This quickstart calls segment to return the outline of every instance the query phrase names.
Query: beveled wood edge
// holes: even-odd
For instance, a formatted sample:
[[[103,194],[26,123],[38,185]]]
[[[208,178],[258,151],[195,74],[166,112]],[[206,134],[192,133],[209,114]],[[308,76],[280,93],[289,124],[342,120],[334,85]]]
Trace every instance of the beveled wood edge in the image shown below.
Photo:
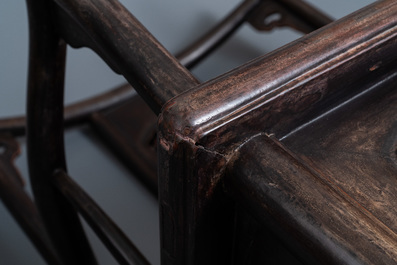
[[[328,89],[325,83],[316,88],[321,92],[320,100],[297,102],[299,98],[307,95],[299,95],[299,89],[311,83],[314,79],[324,76],[344,63],[349,63],[366,52],[372,52],[388,41],[394,41],[397,34],[397,3],[392,0],[383,0],[372,4],[340,20],[334,22],[279,49],[221,76],[209,81],[174,98],[165,105],[159,118],[160,127],[163,135],[172,135],[175,131],[180,137],[188,139],[196,144],[208,134],[239,119],[255,120],[264,113],[259,110],[265,105],[277,104],[279,108],[283,102],[277,100],[286,95],[296,93],[295,107],[299,109],[299,104],[303,105],[318,104],[327,97],[327,93],[322,93],[321,89]],[[341,75],[347,78],[354,72],[342,71]],[[372,64],[368,68],[369,72],[380,67]],[[289,104],[284,101],[285,107]]]

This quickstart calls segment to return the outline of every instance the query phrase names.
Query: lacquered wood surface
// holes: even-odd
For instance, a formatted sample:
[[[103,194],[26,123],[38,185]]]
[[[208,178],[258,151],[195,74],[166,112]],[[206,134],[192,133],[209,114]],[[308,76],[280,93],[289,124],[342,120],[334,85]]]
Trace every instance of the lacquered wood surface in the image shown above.
[[[332,176],[327,174],[329,167],[320,169],[313,163],[309,163],[281,144],[265,135],[261,135],[254,138],[238,150],[239,155],[230,172],[230,178],[235,196],[253,215],[272,228],[288,247],[309,264],[395,264],[397,260],[397,235],[390,230],[394,229],[372,215],[372,211],[356,201],[345,192],[342,186],[334,182]],[[373,189],[377,190],[382,187],[371,184],[371,170],[360,176],[363,182],[368,179],[366,185],[352,185],[351,187],[358,190]],[[385,209],[383,214],[386,218],[392,214],[395,201],[389,199],[387,195],[383,199]],[[350,164],[353,170],[358,160],[345,157],[346,162]],[[348,178],[355,175],[347,175],[341,169],[338,173]],[[378,202],[374,196],[371,201]],[[389,177],[397,175],[395,171]]]
[[[231,147],[235,136],[242,138],[264,131],[282,136],[304,121],[304,117],[314,113],[316,108],[333,100],[338,100],[339,95],[357,89],[363,89],[357,83],[364,82],[364,78],[379,78],[381,70],[389,71],[388,67],[393,66],[394,55],[392,51],[396,45],[395,37],[397,33],[396,6],[394,1],[380,1],[308,35],[301,38],[283,47],[204,84],[170,101],[164,108],[162,122],[169,131],[175,130],[182,135],[208,148],[217,145],[226,145],[222,149]],[[241,133],[231,134],[223,130],[232,126]],[[381,60],[383,67],[376,67]],[[369,71],[373,68],[379,68],[378,71]]]
[[[158,164],[162,264],[253,264],[265,262],[287,262],[291,264],[394,264],[396,260],[396,186],[396,92],[397,4],[390,0],[379,1],[368,7],[219,77],[200,85],[196,78],[174,57],[117,1],[91,1],[41,0],[35,4],[28,0],[31,31],[27,132],[30,172],[37,204],[44,222],[35,226],[46,228],[58,255],[65,264],[97,264],[80,225],[76,210],[85,217],[105,244],[120,263],[147,263],[142,255],[87,194],[67,177],[63,135],[63,84],[65,60],[65,42],[74,47],[89,47],[99,54],[113,70],[124,75],[156,114],[160,114],[157,137],[154,126],[155,116],[134,97],[113,108],[94,104],[82,105],[71,120],[89,119],[116,152],[132,168],[137,169],[154,192],[156,184],[155,168]],[[305,32],[322,26],[331,20],[301,1],[263,2],[255,13],[250,9],[260,1],[243,2],[243,12],[228,24],[232,27],[210,41],[209,51],[253,13],[258,20],[249,20],[255,27],[264,22],[269,29],[276,25],[288,25]],[[23,133],[22,118],[10,124],[17,134]],[[281,19],[268,23],[267,17],[274,12],[280,12]],[[153,159],[156,151],[153,145],[157,139],[159,160]],[[14,195],[27,199],[15,189]]]
[[[309,164],[317,171],[322,173],[323,178],[333,183],[356,203],[371,215],[385,225],[391,234],[397,234],[397,162],[396,158],[397,146],[397,80],[395,77],[384,90],[377,93],[373,91],[356,102],[348,104],[340,109],[313,122],[293,133],[283,140],[284,144]]]
[[[226,169],[240,149],[260,135],[282,139],[298,128],[345,104],[361,94],[390,85],[395,79],[397,38],[396,2],[387,0],[378,2],[297,40],[269,54],[199,86],[173,99],[164,107],[159,119],[160,132],[158,149],[160,153],[160,203],[163,229],[162,250],[164,264],[201,264],[204,253],[210,253],[206,262],[214,263],[226,262],[221,258],[232,250],[226,231],[233,225],[233,197],[228,201],[223,191]],[[299,233],[309,235],[303,244],[294,244],[295,253],[302,252],[305,262],[316,264],[319,260],[333,264],[363,264],[376,261],[377,242],[386,253],[383,262],[389,263],[394,260],[393,253],[394,236],[383,232],[388,227],[377,224],[363,234],[370,242],[379,236],[379,240],[368,248],[368,252],[354,241],[361,235],[350,232],[348,248],[342,240],[328,245],[338,233],[338,227],[326,217],[336,215],[337,207],[328,214],[325,210],[317,216],[333,229],[329,237],[317,234],[317,230],[297,225]],[[271,156],[265,152],[267,162],[275,168],[266,167],[261,171],[264,175],[267,169],[276,171],[286,168],[291,161],[282,159],[272,164]],[[365,215],[345,201],[346,206],[356,217]],[[251,155],[255,159],[255,152],[262,156],[259,142],[246,150],[256,149]],[[323,191],[330,202],[336,198],[327,186]],[[296,217],[292,213],[285,221],[295,223],[302,216],[297,212]],[[300,196],[293,190],[283,190],[287,197]],[[313,248],[306,254],[303,245],[317,245],[318,241],[323,243]],[[278,229],[288,237],[288,232],[281,223]],[[291,170],[279,175],[288,178],[295,171]],[[364,221],[352,230],[363,229],[367,226]],[[331,203],[336,206],[343,200],[343,196]],[[260,198],[256,197],[249,202],[261,204]],[[221,245],[218,255],[210,250]],[[323,239],[313,242],[309,240],[317,235]],[[230,190],[231,194],[241,187],[237,184]],[[262,165],[261,161],[253,160],[257,162],[250,164],[253,169],[255,164]],[[303,224],[311,220],[303,218]],[[239,171],[239,166],[231,171]],[[190,253],[183,256],[177,253]],[[344,231],[350,231],[346,225]],[[315,196],[311,199],[317,203]],[[206,242],[211,239],[211,244]]]

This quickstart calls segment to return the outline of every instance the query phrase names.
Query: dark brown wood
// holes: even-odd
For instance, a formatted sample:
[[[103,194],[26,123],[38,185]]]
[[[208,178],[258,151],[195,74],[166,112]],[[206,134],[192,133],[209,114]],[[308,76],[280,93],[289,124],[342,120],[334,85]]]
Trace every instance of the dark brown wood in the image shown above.
[[[170,54],[117,0],[108,1],[102,0],[94,1],[74,1],[56,0],[55,2],[61,7],[60,22],[63,36],[69,44],[75,47],[88,46],[98,53],[116,72],[121,73],[144,99],[157,115],[160,111],[162,106],[171,98],[198,84],[197,79]],[[80,25],[85,25],[81,29]]]
[[[93,121],[100,134],[104,135],[103,139],[110,139],[111,144],[117,155],[120,155],[127,166],[133,165],[133,172],[138,173],[154,193],[157,194],[156,155],[151,150],[149,156],[145,150],[147,144],[140,141],[135,141],[130,139],[136,137],[123,137],[122,135],[129,135],[128,126],[123,128],[119,126],[128,123],[128,117],[117,125],[112,125],[113,121],[127,115],[131,112],[126,109],[127,104],[124,107],[126,113],[122,113],[120,110],[113,114],[106,112],[106,114],[97,113],[129,99],[134,93],[130,85],[126,84],[108,92],[80,102],[67,106],[64,111],[65,127],[71,126],[85,122],[95,113]],[[250,15],[252,10],[258,7],[259,1],[250,1],[245,1],[226,18],[201,38],[182,52],[176,56],[185,66],[191,67],[200,61],[231,35]],[[25,126],[26,122],[24,117],[14,117],[0,120],[0,131],[5,131],[16,136],[25,134]],[[153,125],[146,124],[155,128],[155,119],[151,117]],[[263,14],[256,15],[263,20]],[[152,135],[154,132],[143,131]],[[136,129],[131,133],[139,133]],[[143,155],[145,162],[140,159]],[[134,104],[135,99],[129,104]],[[309,14],[313,16],[315,12]],[[125,143],[130,141],[130,145]],[[141,173],[146,171],[146,175]],[[303,4],[299,3],[299,7]],[[136,151],[137,147],[140,151]],[[148,117],[153,115],[148,114]],[[118,126],[120,130],[116,129]]]
[[[303,262],[300,257],[296,255],[290,250],[286,246],[271,227],[265,225],[254,217],[248,212],[248,207],[242,203],[237,202],[237,204],[234,230],[233,232],[234,236],[233,240],[234,244],[233,249],[233,264],[244,264],[248,265],[265,264],[280,264],[297,265],[308,264]]]
[[[125,161],[135,161],[133,167],[146,179],[152,190],[156,191],[155,158],[155,115],[160,113],[157,146],[159,154],[159,197],[162,264],[260,264],[266,262],[297,264],[392,264],[397,262],[396,194],[397,144],[396,140],[397,24],[397,4],[392,0],[379,1],[374,4],[215,79],[201,85],[118,1],[41,0],[28,2],[31,32],[28,108],[28,134],[29,164],[34,192],[43,223],[36,222],[38,237],[47,235],[40,230],[44,225],[61,260],[66,264],[96,264],[95,259],[84,235],[75,210],[79,210],[122,264],[148,263],[135,247],[102,211],[67,175],[63,147],[63,86],[65,41],[74,47],[86,46],[94,50],[117,72],[123,74],[155,113],[144,107],[143,101],[129,95],[128,100],[115,106],[102,98],[70,110],[69,121],[90,120],[101,134],[111,137],[110,144]],[[256,1],[246,0],[235,12],[188,52],[199,51],[197,59],[214,48],[248,18],[258,28],[288,25],[304,32],[319,28],[331,20],[303,1]],[[0,192],[3,197],[13,191],[8,201],[25,204],[30,208],[20,215],[22,221],[32,208],[29,202],[21,202],[20,183],[13,177],[4,179]],[[14,129],[23,120],[11,120]],[[282,15],[277,21],[270,16],[278,12]]]
[[[396,74],[383,82],[381,87],[373,87],[372,90],[341,107],[298,129],[283,139],[284,145],[317,171],[322,173],[322,177],[329,181],[369,214],[388,227],[390,234],[397,235],[397,225],[396,221],[397,211],[397,162],[396,158],[397,144],[397,91],[396,87],[397,79]]]
[[[263,134],[254,138],[240,148],[234,164],[230,169],[228,178],[233,184],[233,190],[237,200],[241,201],[255,216],[271,227],[291,250],[311,264],[395,264],[397,260],[397,237],[392,225],[386,223],[372,215],[368,208],[354,200],[336,183],[321,171],[297,157],[294,153],[276,140]],[[394,211],[396,199],[389,200],[386,195],[383,202],[388,211]],[[388,177],[396,176],[397,172],[395,169]],[[345,159],[351,163],[356,163],[355,159]],[[365,176],[369,175],[373,172],[364,172]],[[383,211],[383,214],[397,216]],[[351,185],[360,190],[364,190],[362,188]],[[367,188],[372,185],[366,183]],[[324,155],[329,155],[325,150]]]
[[[138,177],[155,196],[157,196],[158,187],[157,172],[157,154],[156,149],[157,127],[157,117],[140,97],[135,96],[123,104],[108,110],[94,113],[91,118],[91,124],[95,130],[114,153],[124,164],[128,168],[134,173],[134,176]]]
[[[269,11],[263,15],[259,10],[256,12],[251,12],[259,7],[260,0],[246,0],[240,5],[229,15],[200,38],[180,52],[176,56],[180,63],[189,69],[194,66],[207,56],[219,46],[233,34],[246,19],[251,18],[256,21],[264,21]],[[87,117],[92,113],[101,111],[126,100],[133,94],[132,88],[128,83],[114,89],[89,99],[66,106],[64,112],[65,125],[66,127],[87,121]],[[319,28],[333,21],[317,10],[303,2],[292,2],[286,1],[282,3],[296,11],[306,18],[313,18],[313,20],[319,22],[313,22],[312,30]],[[0,132],[6,132],[16,136],[25,135],[26,118],[22,116],[13,117],[0,119]],[[293,28],[296,22],[296,18],[293,23],[287,24],[283,23],[282,26],[288,25]],[[261,9],[268,9],[267,4]]]
[[[192,44],[187,47],[175,56],[180,60],[180,62],[188,68],[194,67],[197,63],[205,57],[220,45],[238,29],[242,23],[246,21],[250,14],[259,4],[261,0],[245,0],[237,7],[226,17],[218,24]]]
[[[325,14],[311,5],[301,0],[263,0],[259,6],[254,10],[250,16],[249,21],[257,30],[271,30],[276,27],[282,27],[287,26],[304,33],[309,33],[326,25],[332,22],[333,20]]]
[[[160,154],[159,194],[162,231],[162,263],[167,264],[207,264],[225,262],[222,258],[228,255],[230,239],[226,236],[221,239],[233,225],[233,206],[223,195],[223,181],[228,163],[238,149],[257,135],[266,134],[278,138],[282,138],[301,126],[346,103],[351,99],[376,87],[381,87],[386,80],[394,80],[397,58],[394,52],[397,48],[397,6],[395,1],[386,0],[377,2],[345,18],[330,24],[287,45],[276,51],[255,60],[222,76],[194,88],[168,102],[159,118],[160,133],[158,147]],[[330,256],[321,252],[322,258],[333,257],[334,262],[346,258],[345,263],[365,262],[366,258],[355,258],[342,247],[330,247]],[[308,262],[315,262],[316,256],[312,253],[304,256]],[[219,253],[210,252],[214,245],[221,246]],[[389,235],[387,242],[394,245],[394,235]],[[379,237],[388,237],[382,232],[378,229]],[[295,250],[305,250],[296,243]],[[332,256],[339,250],[341,257]],[[387,254],[385,260],[392,260]],[[389,244],[388,252],[393,251]],[[351,238],[356,237],[352,231]],[[199,259],[205,255],[207,259]],[[366,253],[361,248],[360,253]]]
[[[98,236],[120,264],[127,264],[148,265],[149,263],[136,247],[120,229],[84,191],[63,171],[57,171],[54,176],[54,183],[63,195],[75,206]]]
[[[234,207],[233,202],[227,199],[223,194],[220,182],[226,162],[225,158],[222,154],[210,151],[187,140],[177,133],[170,142],[164,138],[166,132],[161,131],[159,137],[159,144],[158,148],[159,154],[159,185],[161,244],[162,264],[226,264],[231,263],[231,256],[233,237],[231,232],[233,227]]]
[[[53,11],[52,6],[52,1],[41,0],[39,1],[27,1],[29,20],[30,41],[29,56],[28,94],[27,111],[27,136],[29,172],[36,203],[54,247],[64,264],[96,264],[95,258],[85,236],[77,214],[69,203],[56,189],[51,182],[55,170],[66,169],[64,154],[63,137],[63,88],[66,44],[59,38],[57,29],[51,15]]]
[[[9,135],[0,135],[0,198],[9,211],[23,230],[33,243],[42,256],[44,260],[51,264],[62,264],[56,255],[48,236],[41,218],[34,203],[27,194],[24,189],[24,183],[18,171],[14,166],[14,160],[20,152],[18,143]]]
[[[108,143],[111,149],[124,163],[129,168],[146,184],[153,193],[157,195],[157,159],[155,151],[153,147],[154,142],[148,142],[156,137],[156,119],[154,115],[150,114],[140,100],[135,98],[126,103],[110,111],[106,111],[93,114],[92,123],[101,136],[104,141]],[[200,61],[227,39],[241,24],[249,18],[256,16],[263,20],[265,15],[258,13],[252,14],[252,11],[259,8],[260,1],[253,1],[249,0],[244,2],[240,5],[226,18],[193,44],[176,56],[179,61],[188,68],[192,67]],[[331,20],[310,6],[301,2],[292,4],[287,1],[283,5],[295,7],[303,17],[315,17],[316,23],[312,22],[310,29],[316,29],[330,22]],[[293,21],[294,25],[299,22],[300,16]],[[134,124],[141,124],[141,130]],[[290,16],[295,13],[290,12],[286,15]],[[148,140],[148,136],[154,138]],[[307,32],[307,25],[305,29]]]
[[[214,151],[216,145],[218,152],[236,147],[230,144],[240,139],[247,139],[254,134],[262,132],[273,133],[280,138],[305,121],[314,118],[328,105],[336,105],[361,90],[367,89],[371,80],[383,80],[385,74],[393,72],[395,57],[393,51],[396,46],[395,36],[397,32],[395,16],[396,5],[390,1],[381,1],[356,13],[330,24],[287,45],[230,72],[193,89],[170,101],[163,110],[161,121],[164,131],[179,134],[193,143]],[[237,133],[228,131],[232,126]],[[383,67],[376,67],[380,61]],[[374,68],[378,71],[369,71]]]
[[[121,104],[129,99],[136,94],[132,87],[128,84],[124,84],[102,94],[97,95],[91,98],[66,106],[64,110],[64,126],[68,127],[81,124],[87,122],[92,114]],[[26,132],[26,117],[22,116],[14,117],[0,119],[0,133],[6,132],[15,136],[23,136]]]

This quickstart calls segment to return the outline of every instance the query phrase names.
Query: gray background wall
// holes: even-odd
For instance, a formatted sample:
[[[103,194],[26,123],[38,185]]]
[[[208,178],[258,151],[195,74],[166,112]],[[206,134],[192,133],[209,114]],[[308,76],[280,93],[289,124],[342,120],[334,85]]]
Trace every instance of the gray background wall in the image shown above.
[[[100,144],[87,128],[78,128],[66,132],[66,149],[69,172],[99,203],[137,245],[153,264],[159,264],[159,238],[157,202],[105,148]],[[240,0],[170,0],[166,1],[156,0],[123,0],[122,2],[153,34],[166,48],[175,53],[219,20],[238,4]],[[1,0],[0,5],[0,118],[24,113],[25,106],[28,47],[27,16],[25,2],[20,0]],[[204,81],[223,73],[247,61],[283,45],[299,37],[298,33],[288,29],[279,29],[271,33],[258,33],[246,24],[230,41],[192,72],[199,78]],[[65,102],[70,103],[100,93],[124,82],[123,77],[115,74],[91,51],[83,48],[78,50],[68,49],[65,91]],[[0,264],[44,264],[44,262],[0,202]],[[313,4],[320,8],[335,18],[339,18],[370,3],[375,0],[352,0],[348,1],[336,0],[308,0]],[[101,264],[117,264],[91,232],[87,229],[95,251]],[[20,137],[22,154],[15,162],[27,181],[27,169],[25,139]],[[29,182],[26,189],[29,191]]]

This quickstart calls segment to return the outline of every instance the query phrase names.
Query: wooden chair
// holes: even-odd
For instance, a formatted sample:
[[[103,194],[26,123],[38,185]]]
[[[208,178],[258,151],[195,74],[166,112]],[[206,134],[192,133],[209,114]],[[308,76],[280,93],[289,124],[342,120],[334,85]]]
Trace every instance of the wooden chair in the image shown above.
[[[29,0],[30,48],[27,124],[29,168],[36,204],[32,203],[23,192],[16,173],[9,166],[18,149],[11,137],[5,138],[1,155],[7,157],[1,168],[1,194],[18,221],[50,264],[97,264],[77,215],[81,214],[121,264],[148,264],[146,260],[134,245],[88,195],[68,176],[64,157],[63,130],[65,125],[88,121],[106,138],[121,158],[135,170],[154,193],[158,191],[160,215],[162,264],[288,264],[395,264],[397,260],[396,212],[397,194],[397,133],[396,88],[397,4],[392,0],[379,1],[355,13],[328,25],[330,19],[302,1],[245,1],[214,29],[175,58],[117,1]],[[236,30],[246,20],[259,29],[270,29],[278,25],[292,25],[304,32],[320,29],[226,74],[202,84],[185,68],[196,64]],[[98,53],[114,71],[123,75],[155,114],[149,111],[128,85],[89,101],[66,108],[64,120],[63,96],[64,60],[66,43],[76,48],[86,46]],[[7,121],[1,130],[13,135],[24,134],[24,117]],[[138,123],[141,127],[129,127],[126,122]],[[153,146],[157,142],[158,162]],[[154,168],[158,163],[158,183]],[[158,129],[154,126],[158,114]],[[138,111],[147,115],[134,115]]]

